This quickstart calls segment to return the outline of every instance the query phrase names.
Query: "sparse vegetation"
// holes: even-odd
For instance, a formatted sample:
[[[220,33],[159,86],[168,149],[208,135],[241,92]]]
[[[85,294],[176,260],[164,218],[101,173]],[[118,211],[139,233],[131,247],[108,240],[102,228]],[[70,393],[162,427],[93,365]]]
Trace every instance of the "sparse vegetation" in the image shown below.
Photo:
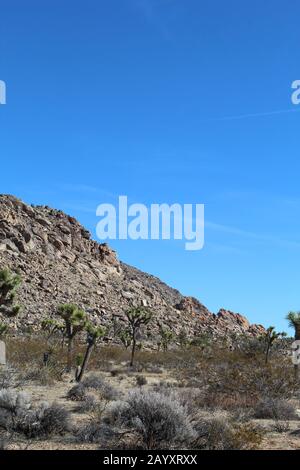
[[[200,418],[195,424],[195,428],[197,432],[197,437],[194,442],[194,448],[206,450],[245,450],[258,449],[262,440],[262,430],[255,425],[250,423],[235,423],[223,416],[216,415],[206,419]]]
[[[292,404],[290,404],[287,400],[283,400],[279,398],[274,398],[267,396],[259,400],[254,409],[255,415],[256,418],[263,419],[283,420],[287,421],[292,420],[297,420],[298,417]]]
[[[12,442],[30,441],[31,445],[38,446],[38,441],[57,439],[77,445],[96,446],[101,448],[156,449],[166,448],[207,449],[259,449],[269,432],[276,432],[279,440],[299,426],[297,408],[299,383],[293,372],[293,364],[277,345],[286,347],[285,338],[277,337],[272,355],[265,361],[264,342],[245,338],[238,338],[235,343],[237,349],[230,349],[225,342],[204,344],[202,340],[189,342],[188,347],[161,348],[163,351],[135,350],[133,366],[128,367],[133,351],[103,343],[89,358],[89,372],[85,374],[80,382],[69,385],[70,376],[64,381],[65,354],[60,342],[54,340],[58,330],[51,336],[51,352],[47,366],[43,366],[43,353],[49,345],[49,338],[43,334],[39,337],[18,339],[7,336],[7,346],[10,365],[0,369],[0,432],[3,446],[8,449]],[[73,342],[73,355],[78,366],[82,365],[87,352],[78,334],[77,340]],[[53,397],[49,406],[48,397],[55,389],[60,390]],[[81,330],[82,334],[90,327],[86,324]],[[45,402],[39,398],[42,390]]]

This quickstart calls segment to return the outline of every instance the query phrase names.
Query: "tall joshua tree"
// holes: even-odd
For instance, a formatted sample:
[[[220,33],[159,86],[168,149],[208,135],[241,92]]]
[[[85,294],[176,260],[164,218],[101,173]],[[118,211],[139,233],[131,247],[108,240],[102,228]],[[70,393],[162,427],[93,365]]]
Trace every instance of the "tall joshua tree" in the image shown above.
[[[15,304],[15,300],[17,291],[21,283],[21,279],[20,275],[12,273],[9,269],[5,268],[5,269],[0,270],[0,313],[7,317],[13,317],[17,315],[20,311],[20,306]]]
[[[138,333],[142,325],[147,325],[150,321],[152,317],[152,313],[143,307],[135,307],[130,309],[126,312],[126,316],[129,326],[129,330],[131,337],[132,341],[131,346],[132,347],[131,351],[131,355],[130,366],[132,367],[133,365],[136,348],[137,333]]]
[[[275,327],[271,326],[267,328],[266,332],[263,337],[263,339],[265,343],[265,362],[267,365],[269,359],[270,351],[273,345],[277,339],[282,338],[286,336],[286,332],[277,332],[275,331]]]
[[[87,347],[80,371],[76,377],[77,382],[80,382],[82,379],[86,369],[93,349],[98,341],[103,338],[103,337],[106,333],[106,329],[104,327],[100,326],[95,326],[89,322],[88,322],[86,326],[87,336]]]
[[[289,324],[290,327],[294,328],[294,335],[295,341],[300,340],[300,311],[296,312],[291,311],[287,314],[286,319],[288,320]],[[298,364],[294,364],[295,371],[295,375],[298,376],[299,366]]]
[[[57,314],[63,319],[65,323],[64,334],[67,338],[68,342],[67,363],[67,371],[70,372],[72,367],[72,358],[74,339],[76,335],[86,327],[87,323],[87,318],[86,313],[75,304],[63,304],[58,307]]]

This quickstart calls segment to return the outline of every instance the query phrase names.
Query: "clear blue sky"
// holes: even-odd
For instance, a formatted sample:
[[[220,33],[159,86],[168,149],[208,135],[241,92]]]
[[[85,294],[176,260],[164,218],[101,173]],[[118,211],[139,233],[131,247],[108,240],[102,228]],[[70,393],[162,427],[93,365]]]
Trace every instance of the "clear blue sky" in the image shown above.
[[[75,216],[94,233],[96,224],[95,207],[102,202],[115,202],[118,194],[127,194],[131,202],[150,203],[204,203],[206,214],[205,248],[198,252],[186,252],[182,242],[150,241],[117,241],[112,243],[122,260],[158,276],[187,295],[196,296],[213,311],[225,307],[244,314],[251,320],[287,330],[284,314],[291,309],[300,309],[300,193],[299,188],[300,108],[291,104],[291,82],[300,78],[299,3],[276,0],[217,0],[84,0],[2,0],[0,6],[0,79],[7,83],[7,105],[0,107],[1,193],[12,193],[31,203],[47,204],[62,209]]]

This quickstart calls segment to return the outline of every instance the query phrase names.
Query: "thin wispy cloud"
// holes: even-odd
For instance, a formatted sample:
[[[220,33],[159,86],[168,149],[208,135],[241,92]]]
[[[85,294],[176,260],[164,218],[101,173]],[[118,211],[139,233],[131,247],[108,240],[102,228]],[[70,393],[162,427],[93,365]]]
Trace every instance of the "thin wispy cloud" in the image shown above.
[[[263,242],[273,244],[284,247],[289,248],[295,248],[300,249],[300,242],[296,241],[289,240],[283,239],[269,235],[262,234],[244,230],[234,227],[224,225],[215,223],[210,221],[205,221],[205,228],[208,228],[217,231],[255,240],[259,242]]]
[[[60,205],[64,208],[64,210],[70,211],[68,210],[84,213],[96,215],[96,207],[92,205],[85,205],[78,203],[71,204],[73,203],[64,203]]]
[[[158,3],[153,0],[134,0],[134,4],[149,24],[156,28],[164,38],[168,41],[172,41],[172,36],[168,28],[163,20],[161,16],[161,11],[160,9],[164,0],[162,0]]]
[[[300,111],[300,108],[297,108],[293,109],[278,110],[263,112],[255,113],[251,113],[239,115],[227,116],[216,118],[209,119],[208,121],[225,121],[238,120],[254,118],[259,117],[265,117],[279,115],[283,114],[296,113]]]
[[[72,184],[66,183],[67,184],[63,184],[59,185],[59,189],[64,191],[89,195],[94,195],[100,197],[106,197],[115,199],[118,198],[118,195],[110,191],[98,187],[80,183],[76,183]]]

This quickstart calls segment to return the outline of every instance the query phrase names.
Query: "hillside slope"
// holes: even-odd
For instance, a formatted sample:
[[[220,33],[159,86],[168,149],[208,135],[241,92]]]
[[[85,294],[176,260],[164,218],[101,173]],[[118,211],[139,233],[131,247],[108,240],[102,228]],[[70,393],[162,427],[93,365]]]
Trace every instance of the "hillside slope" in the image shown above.
[[[191,338],[202,332],[210,332],[215,335],[225,335],[231,332],[258,335],[265,329],[260,325],[250,325],[245,317],[222,309],[216,314],[212,313],[196,299],[182,296],[178,291],[168,286],[157,278],[125,264],[118,260],[115,252],[106,244],[100,244],[91,239],[89,232],[75,219],[58,210],[43,206],[30,206],[11,195],[0,195],[0,268],[9,266],[12,270],[20,272],[23,282],[18,294],[22,309],[20,317],[11,320],[11,327],[17,330],[34,330],[39,328],[41,319],[55,314],[58,304],[68,302],[77,303],[87,311],[94,322],[109,324],[114,318],[118,320],[124,318],[124,311],[132,305],[143,305],[149,307],[154,313],[154,319],[151,328],[152,332],[161,324],[171,329],[178,334],[183,328]]]

